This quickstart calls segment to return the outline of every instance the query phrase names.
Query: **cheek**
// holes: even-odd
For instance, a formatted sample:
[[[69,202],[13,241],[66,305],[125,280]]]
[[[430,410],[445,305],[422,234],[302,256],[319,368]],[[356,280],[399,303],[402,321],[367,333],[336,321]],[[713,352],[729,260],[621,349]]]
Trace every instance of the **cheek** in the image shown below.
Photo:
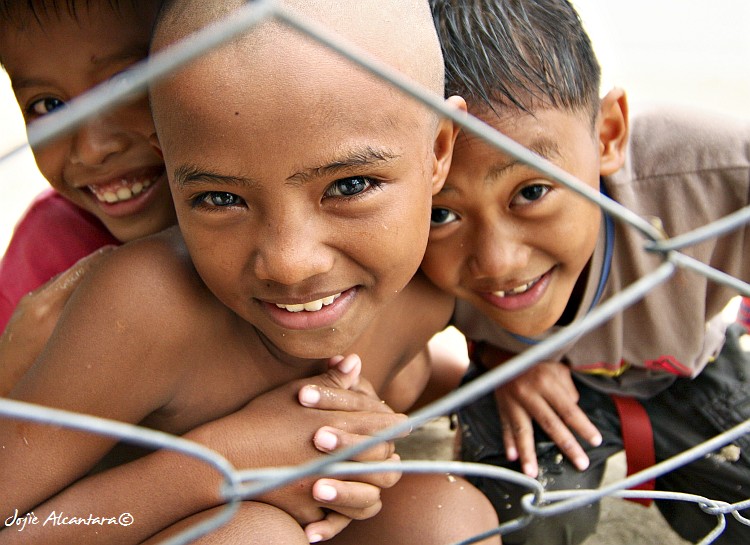
[[[130,108],[129,117],[132,121],[132,130],[138,133],[150,144],[149,140],[151,135],[155,133],[155,128],[148,102],[145,98],[142,100],[135,104]]]
[[[365,257],[368,261],[373,262],[373,256],[378,255],[377,259],[386,273],[394,276],[393,282],[405,284],[418,269],[423,259],[429,234],[429,206],[414,207],[414,201],[402,200],[403,206],[395,206],[390,209],[388,215],[382,218],[382,222],[373,223],[373,228],[365,235],[372,257]]]
[[[421,265],[422,270],[435,285],[444,290],[451,291],[456,288],[459,264],[464,262],[464,256],[459,254],[460,247],[456,241],[449,239],[428,243],[427,251]]]
[[[63,188],[63,170],[67,155],[68,146],[67,139],[62,139],[54,142],[41,148],[34,152],[34,156],[38,169],[51,185],[57,189]]]
[[[600,209],[594,204],[587,201],[577,203],[568,208],[568,212],[558,223],[558,227],[551,243],[565,249],[565,258],[570,262],[582,267],[587,262],[593,251],[600,231],[601,215]],[[559,246],[559,241],[568,241],[564,244]]]

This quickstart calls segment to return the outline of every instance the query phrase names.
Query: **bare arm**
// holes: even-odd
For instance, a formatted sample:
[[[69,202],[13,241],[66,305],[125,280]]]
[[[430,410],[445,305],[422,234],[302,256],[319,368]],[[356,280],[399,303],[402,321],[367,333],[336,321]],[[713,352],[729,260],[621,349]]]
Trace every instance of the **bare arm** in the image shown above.
[[[97,265],[114,247],[105,247],[80,260],[68,270],[58,275],[37,289],[23,297],[16,308],[0,338],[0,396],[6,396],[35,361],[48,341],[66,303],[88,270]]]
[[[29,524],[20,532],[20,525],[0,530],[0,543],[69,543],[73,542],[138,543],[170,524],[219,504],[220,475],[203,463],[168,451],[160,451],[128,464],[85,478],[34,510],[39,524]],[[239,468],[261,467],[299,463],[319,454],[314,448],[312,438],[324,425],[337,425],[341,428],[322,428],[327,432],[335,434],[340,443],[333,450],[344,447],[403,419],[403,415],[395,415],[367,391],[369,387],[358,380],[359,368],[345,374],[334,369],[323,375],[287,384],[261,396],[237,413],[200,427],[184,435],[217,450]],[[399,475],[380,474],[371,478],[363,476],[361,482],[338,481],[333,479],[308,480],[303,487],[298,483],[264,496],[261,500],[285,508],[302,524],[315,520],[310,526],[316,533],[330,536],[341,530],[353,518],[368,518],[379,511],[379,488],[394,485]],[[52,512],[85,517],[90,514],[106,517],[129,513],[133,521],[131,525],[79,526],[42,525]],[[393,452],[392,444],[387,444],[355,458],[361,461],[387,460]],[[332,500],[317,501],[313,498],[315,487],[331,486],[338,495]],[[304,404],[321,408],[306,408],[296,401],[295,391]],[[324,520],[323,506],[331,509]],[[328,445],[320,445],[319,450],[329,451]]]
[[[165,403],[170,393],[170,373],[149,373],[147,362],[155,360],[148,352],[150,348],[148,329],[154,335],[154,323],[129,301],[129,294],[119,292],[120,269],[110,266],[113,260],[108,261],[87,276],[66,306],[59,324],[39,358],[11,391],[9,397],[29,402],[136,423]],[[84,475],[115,444],[112,439],[17,421],[0,420],[0,481],[4,483],[4,493],[0,500],[3,520],[17,510],[24,513]],[[142,372],[149,376],[149,380],[136,380]],[[105,301],[118,309],[115,314]]]

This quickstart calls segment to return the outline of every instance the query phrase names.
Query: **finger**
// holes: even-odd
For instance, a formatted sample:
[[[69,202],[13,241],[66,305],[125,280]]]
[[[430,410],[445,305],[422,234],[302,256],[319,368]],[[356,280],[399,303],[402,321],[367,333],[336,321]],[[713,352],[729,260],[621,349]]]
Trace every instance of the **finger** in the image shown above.
[[[534,416],[539,425],[546,433],[559,449],[579,470],[585,470],[589,465],[589,461],[588,457],[576,438],[573,434],[568,426],[560,417],[556,411],[545,402],[534,408]],[[579,410],[575,404],[571,406]],[[565,406],[569,408],[570,404]]]
[[[506,457],[509,461],[516,461],[518,458],[518,452],[513,431],[513,426],[510,417],[512,403],[508,397],[505,397],[502,389],[496,389],[494,393],[501,427]]]
[[[518,449],[518,456],[523,473],[535,479],[538,475],[538,464],[536,454],[535,441],[532,420],[525,411],[519,412],[512,416],[512,422],[511,427],[515,442]]]
[[[533,425],[532,419],[528,412],[519,403],[512,403],[502,399],[502,394],[497,391],[498,407],[500,414],[504,440],[511,445],[510,453],[506,445],[506,455],[511,462],[516,459],[520,461],[523,473],[531,477],[536,477],[538,473]],[[512,459],[511,455],[516,455]]]
[[[601,434],[595,425],[590,420],[582,409],[576,403],[568,404],[559,404],[558,400],[552,399],[553,408],[570,429],[586,440],[592,446],[599,446],[602,442],[602,438]]]
[[[343,481],[332,479],[320,479],[314,483],[312,490],[313,497],[330,509],[355,520],[364,520],[377,514],[382,506],[380,498],[380,488],[363,482]]]
[[[312,384],[307,384],[299,390],[298,399],[303,406],[325,410],[339,410],[351,412],[359,411],[363,412],[386,413],[392,414],[393,410],[373,393],[372,395],[361,392]]]
[[[401,413],[367,412],[368,411],[353,413],[340,411],[336,413],[339,417],[339,422],[331,421],[327,425],[349,433],[364,436],[372,436],[380,433],[389,428],[397,426],[401,429],[403,423],[408,420],[407,416]],[[408,436],[412,430],[409,426],[394,437],[401,438]]]
[[[313,438],[313,442],[317,449],[326,453],[330,453],[356,445],[372,437],[345,432],[341,430],[327,426],[318,429]],[[356,454],[352,460],[363,462],[367,461],[372,462],[384,461],[390,458],[395,451],[395,447],[392,441],[383,441],[366,450]]]
[[[358,355],[352,354],[345,357],[336,356],[329,360],[329,369],[325,373],[309,379],[309,383],[315,385],[347,390],[355,386],[359,383],[361,371],[361,361]]]
[[[304,530],[310,543],[316,543],[330,539],[334,537],[349,525],[352,519],[335,512],[329,512],[323,520],[314,522],[305,526]]]

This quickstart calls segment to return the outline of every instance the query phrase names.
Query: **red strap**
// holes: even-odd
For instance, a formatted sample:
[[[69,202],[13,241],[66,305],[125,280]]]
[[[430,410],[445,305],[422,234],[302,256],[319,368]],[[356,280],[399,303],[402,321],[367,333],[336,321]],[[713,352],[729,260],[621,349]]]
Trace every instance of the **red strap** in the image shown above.
[[[622,438],[627,460],[627,477],[649,467],[655,465],[655,457],[651,424],[647,413],[642,404],[634,398],[611,395],[616,407],[620,418]],[[641,490],[655,490],[655,480],[650,480],[633,487],[632,489]],[[650,499],[631,498],[630,500],[648,507],[654,501]]]

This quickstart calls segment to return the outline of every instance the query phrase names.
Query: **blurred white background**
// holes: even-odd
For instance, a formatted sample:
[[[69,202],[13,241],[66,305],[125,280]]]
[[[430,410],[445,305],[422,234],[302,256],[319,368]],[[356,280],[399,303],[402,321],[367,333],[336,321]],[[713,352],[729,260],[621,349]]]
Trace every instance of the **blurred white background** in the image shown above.
[[[628,90],[632,104],[653,100],[690,104],[750,118],[750,1],[742,0],[630,0],[621,3],[610,0],[576,0],[576,4],[588,29],[604,69],[604,91],[615,84]],[[0,160],[0,251],[4,251],[15,223],[30,201],[46,184],[37,172],[30,151],[26,151],[11,160]],[[0,158],[8,150],[24,142],[23,124],[5,74],[0,71]]]

